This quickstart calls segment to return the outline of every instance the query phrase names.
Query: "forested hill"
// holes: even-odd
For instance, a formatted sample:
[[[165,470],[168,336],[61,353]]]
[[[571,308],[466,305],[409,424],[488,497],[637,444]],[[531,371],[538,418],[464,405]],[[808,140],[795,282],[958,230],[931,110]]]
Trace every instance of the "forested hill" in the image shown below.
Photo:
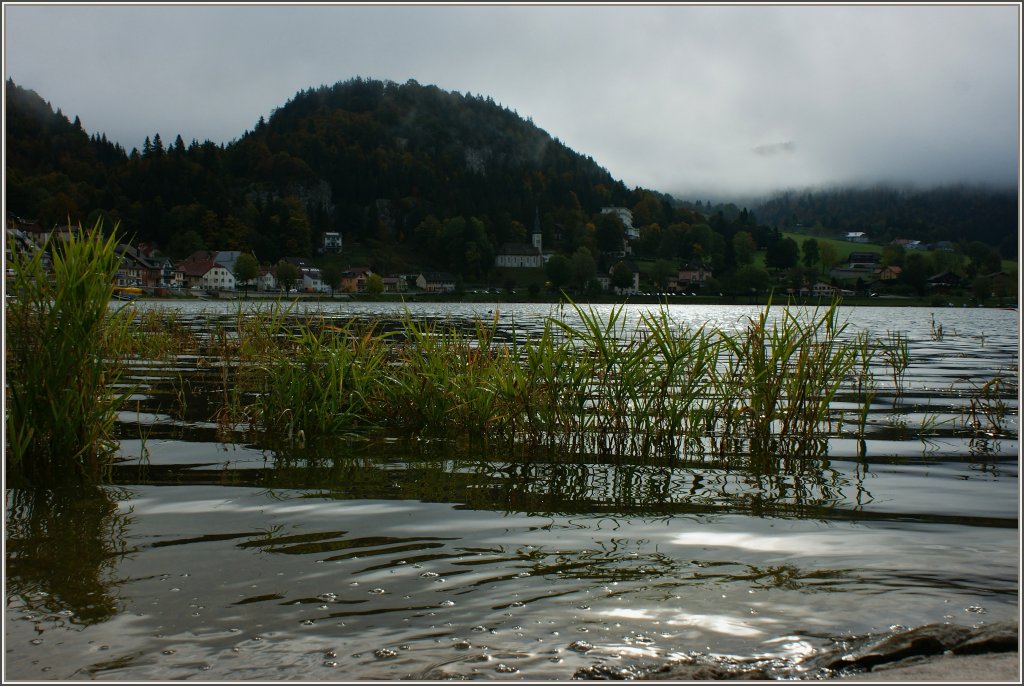
[[[504,242],[526,242],[536,221],[542,226],[545,248],[569,255],[583,245],[595,253],[621,250],[621,230],[599,215],[606,205],[630,208],[640,238],[632,246],[636,257],[713,261],[719,274],[735,268],[730,245],[736,231],[750,231],[762,251],[779,239],[778,229],[824,227],[822,234],[864,230],[876,243],[891,239],[983,241],[1016,256],[1017,195],[963,188],[913,192],[890,189],[785,192],[756,207],[713,206],[640,188],[629,189],[589,157],[572,150],[523,117],[485,97],[459,94],[409,81],[404,84],[358,78],[301,92],[228,144],[182,140],[181,135],[153,133],[140,150],[127,150],[56,110],[37,93],[6,81],[6,211],[49,227],[72,222],[90,225],[100,216],[137,241],[152,241],[175,259],[200,249],[253,250],[261,262],[272,262],[283,256],[313,256],[325,231],[341,231],[346,245],[374,242],[377,254],[408,255],[418,268],[449,269],[469,277],[482,277]]]
[[[68,217],[90,223],[97,214],[106,214],[139,240],[152,240],[179,256],[199,247],[255,250],[260,259],[273,260],[285,254],[312,255],[323,231],[341,231],[346,242],[372,238],[399,243],[410,241],[423,222],[459,217],[477,220],[485,235],[475,236],[486,254],[505,241],[525,240],[538,216],[547,230],[578,231],[605,205],[632,206],[641,198],[591,159],[573,151],[527,120],[487,98],[458,94],[410,81],[404,84],[360,79],[303,91],[228,145],[173,139],[155,132],[140,151],[127,152],[52,109],[38,94],[7,81],[8,210],[20,216],[37,219],[45,225],[65,224]]]
[[[757,219],[783,230],[808,229],[824,227],[832,233],[865,232],[875,243],[885,243],[898,238],[916,239],[926,243],[942,241],[980,241],[999,248],[1006,259],[1016,259],[1018,224],[1018,194],[1014,191],[961,185],[922,189],[902,188],[890,186],[793,191],[778,194],[756,206]]]

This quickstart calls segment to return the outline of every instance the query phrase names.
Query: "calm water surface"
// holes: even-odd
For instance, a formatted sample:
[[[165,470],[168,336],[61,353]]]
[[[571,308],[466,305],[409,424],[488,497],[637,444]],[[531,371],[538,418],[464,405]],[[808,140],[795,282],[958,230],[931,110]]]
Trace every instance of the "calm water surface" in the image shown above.
[[[647,458],[530,453],[498,454],[469,446],[353,436],[312,443],[298,451],[223,433],[204,411],[210,372],[183,358],[180,368],[139,367],[137,406],[125,415],[117,485],[74,496],[7,491],[6,679],[204,680],[569,679],[583,667],[644,665],[703,655],[764,662],[782,677],[802,673],[815,653],[852,639],[932,622],[974,624],[1019,618],[1018,317],[1000,310],[843,308],[850,331],[901,332],[910,340],[911,359],[902,396],[883,388],[871,412],[864,456],[848,435],[830,439],[828,459],[809,459],[806,470],[791,473],[669,456]],[[548,305],[409,305],[410,315],[426,318],[494,317],[508,337],[538,330],[546,316],[575,316]],[[1014,382],[1003,399],[1009,409],[1000,429],[969,437],[950,428],[969,404],[968,390],[1000,372]],[[741,327],[756,307],[671,306],[673,319],[688,326]],[[400,317],[394,305],[303,305],[327,317]],[[199,318],[233,313],[236,304],[160,302],[135,307],[175,307]],[[183,378],[195,378],[187,416],[171,413],[170,389]],[[933,320],[944,325],[941,340],[932,335]]]

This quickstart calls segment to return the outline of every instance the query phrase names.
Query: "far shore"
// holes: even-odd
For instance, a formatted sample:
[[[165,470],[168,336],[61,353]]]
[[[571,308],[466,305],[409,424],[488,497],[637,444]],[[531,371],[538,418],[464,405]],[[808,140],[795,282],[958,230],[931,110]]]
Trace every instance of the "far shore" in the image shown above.
[[[578,304],[754,305],[763,306],[771,303],[775,305],[827,306],[830,302],[825,299],[809,297],[796,297],[764,294],[755,296],[705,295],[641,295],[619,296],[597,295],[561,296],[551,293],[529,294],[524,288],[513,291],[428,293],[422,292],[372,294],[339,292],[334,294],[225,291],[213,292],[200,296],[187,292],[171,292],[166,295],[143,295],[137,300],[152,301],[218,301],[317,302],[332,303],[355,302],[499,303],[525,303],[558,304],[570,300]],[[1016,299],[992,300],[980,304],[973,298],[961,296],[945,296],[911,297],[882,295],[875,297],[853,296],[842,297],[843,306],[899,307],[1017,309]]]

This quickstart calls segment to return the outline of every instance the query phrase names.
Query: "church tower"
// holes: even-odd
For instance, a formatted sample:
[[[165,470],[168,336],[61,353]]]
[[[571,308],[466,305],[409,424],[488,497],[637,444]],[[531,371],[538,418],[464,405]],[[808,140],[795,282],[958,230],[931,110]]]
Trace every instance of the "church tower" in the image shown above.
[[[532,244],[537,250],[538,254],[542,253],[542,232],[539,219],[539,209],[535,208],[535,219],[532,237]]]

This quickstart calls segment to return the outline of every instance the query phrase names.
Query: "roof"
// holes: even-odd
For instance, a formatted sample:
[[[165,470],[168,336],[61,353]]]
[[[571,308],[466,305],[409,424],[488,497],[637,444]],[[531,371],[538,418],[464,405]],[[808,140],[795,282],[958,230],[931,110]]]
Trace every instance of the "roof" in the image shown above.
[[[521,243],[504,243],[501,247],[498,255],[524,255],[535,256],[541,253],[535,246]]]

